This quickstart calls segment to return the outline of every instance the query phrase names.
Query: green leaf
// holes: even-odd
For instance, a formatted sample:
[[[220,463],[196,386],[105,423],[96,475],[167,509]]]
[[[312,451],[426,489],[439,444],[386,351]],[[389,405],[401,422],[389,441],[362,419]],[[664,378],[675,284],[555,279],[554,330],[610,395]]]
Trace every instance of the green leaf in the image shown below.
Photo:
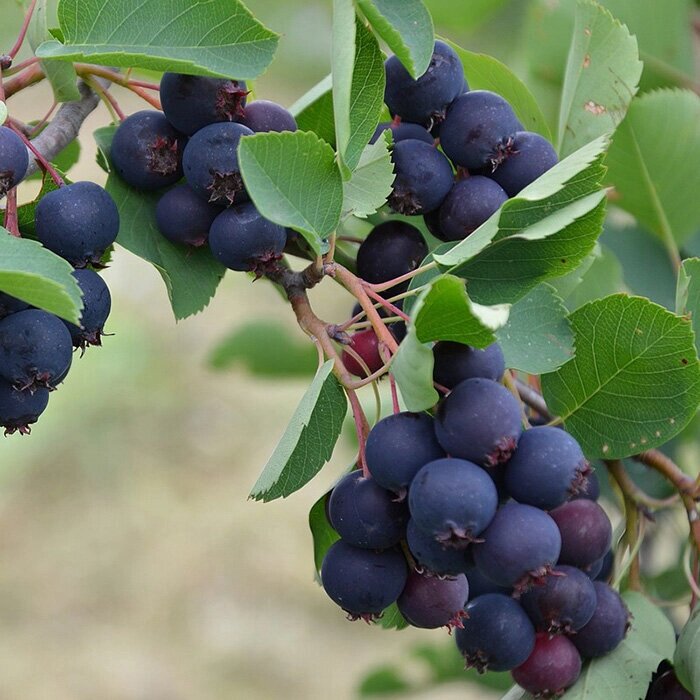
[[[491,56],[468,51],[448,40],[442,39],[455,50],[462,62],[467,80],[471,90],[488,90],[498,93],[510,102],[518,118],[527,130],[539,133],[546,138],[552,140],[546,121],[535,98],[522,81],[505,65]]]
[[[566,306],[571,312],[587,303],[606,296],[627,290],[623,282],[623,271],[621,263],[613,252],[603,246],[598,246],[591,265],[584,273],[578,286],[565,299]]]
[[[696,696],[700,693],[700,607],[696,607],[681,633],[678,640],[674,658],[675,671],[678,678],[685,687]]]
[[[4,292],[74,323],[78,323],[83,304],[80,289],[72,274],[73,269],[70,264],[43,247],[38,242],[13,236],[5,229],[0,226],[0,291]]]
[[[52,87],[55,101],[61,103],[80,99],[80,94],[77,87],[77,75],[71,63],[48,61],[42,61],[40,65]],[[52,39],[52,35],[49,30],[49,26],[55,23],[57,0],[37,0],[28,30],[27,37],[32,49],[36,50],[41,43]]]
[[[44,174],[42,178],[42,182],[40,190],[34,199],[18,207],[18,220],[19,228],[23,236],[34,239],[36,237],[35,226],[35,214],[38,204],[45,195],[59,188],[48,174]]]
[[[585,305],[569,316],[575,336],[576,356],[556,372],[542,376],[543,393],[551,411],[563,419],[567,429],[579,442],[588,458],[622,458],[663,444],[681,431],[694,415],[700,401],[700,371],[690,322],[645,299],[617,294]]]
[[[643,66],[638,57],[637,41],[621,23],[613,18],[609,11],[591,0],[578,0],[573,38],[569,53],[561,99],[558,133],[558,152],[562,158],[601,135],[611,134],[623,119],[631,100],[636,93]]]
[[[410,685],[399,673],[393,666],[382,666],[372,671],[364,677],[359,688],[359,693],[360,697],[392,695],[410,690]]]
[[[376,624],[384,629],[391,630],[395,630],[399,631],[408,627],[408,623],[399,610],[397,604],[394,603],[384,610],[381,617],[376,622]]]
[[[700,225],[700,199],[696,195],[694,164],[700,159],[700,97],[689,91],[675,90],[659,90],[634,100],[626,118],[618,129],[608,155],[608,180],[615,188],[615,204],[631,214],[645,227],[652,231],[663,241],[681,243],[695,233]]]
[[[332,148],[312,133],[298,131],[293,133],[262,133],[242,138],[238,151],[239,164],[246,187],[256,206],[265,217],[281,225],[293,228],[303,236],[317,254],[321,253],[323,241],[339,224],[343,199],[343,183]]]
[[[241,365],[254,376],[269,377],[300,376],[306,377],[314,375],[317,366],[318,356],[313,344],[308,342],[299,342],[298,338],[290,333],[288,328],[276,321],[259,320],[250,321],[235,329],[216,345],[210,354],[208,362],[213,369],[224,370]]]
[[[343,220],[350,215],[362,218],[369,216],[377,211],[385,204],[388,197],[391,192],[394,179],[394,173],[389,146],[391,141],[390,132],[385,132],[375,143],[365,147],[357,167],[352,174],[351,179],[344,183]]]
[[[372,26],[374,30],[387,44],[415,80],[425,73],[432,57],[435,41],[432,17],[421,0],[356,0],[360,9]]]
[[[338,533],[334,530],[329,521],[327,515],[327,504],[330,493],[330,491],[316,501],[309,513],[308,519],[313,541],[314,551],[315,576],[320,584],[320,574],[323,560],[328,550],[334,542],[340,539]]]
[[[439,278],[433,282],[424,297],[420,309],[413,316],[418,340],[423,343],[444,340],[462,343],[478,348],[484,348],[496,341],[494,331],[503,326],[507,321],[510,308],[508,304],[489,307],[474,303],[468,296],[464,280],[448,275]]]
[[[561,299],[556,294],[554,289],[548,284],[541,284],[532,290],[510,308],[510,314],[506,325],[496,331],[496,337],[503,351],[507,367],[532,374],[540,374],[557,369],[573,356],[573,336],[567,316],[568,312]]]
[[[189,0],[170,0],[166,3],[143,0],[110,0],[107,5],[101,0],[61,0],[58,9],[58,18],[65,41],[48,40],[37,48],[36,53],[40,58],[74,62],[81,61],[119,67],[137,67],[160,71],[169,71],[252,80],[262,74],[271,62],[278,43],[278,36],[258,22],[239,0],[220,0],[216,2],[193,2]]]
[[[301,488],[313,478],[330,458],[341,430],[347,409],[347,400],[341,385],[332,373],[334,361],[330,360],[319,368],[312,383],[302,399],[281,439],[252,490],[250,497],[256,500],[268,501],[287,496]]]
[[[183,319],[202,310],[212,298],[226,270],[212,255],[206,247],[193,250],[188,247],[175,245],[163,237],[158,230],[155,217],[155,208],[162,193],[138,191],[130,187],[114,173],[110,173],[105,187],[116,203],[120,214],[120,230],[116,242],[131,252],[154,265],[164,280],[176,320]],[[99,147],[103,153],[108,153],[115,128],[111,126],[97,130],[94,135]]]
[[[335,148],[336,143],[332,88],[332,76],[328,75],[300,98],[290,107],[290,111],[295,117],[299,130],[314,132],[323,140]]]
[[[676,300],[676,312],[680,315],[687,315],[691,322],[695,335],[696,348],[700,354],[700,258],[692,258],[683,261],[679,270]]]

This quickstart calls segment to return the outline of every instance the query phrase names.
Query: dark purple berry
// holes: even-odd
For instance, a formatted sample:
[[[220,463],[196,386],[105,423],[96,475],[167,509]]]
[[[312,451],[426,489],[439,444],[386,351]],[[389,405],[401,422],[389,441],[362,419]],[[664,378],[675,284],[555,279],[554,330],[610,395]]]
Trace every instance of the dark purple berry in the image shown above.
[[[445,626],[450,627],[461,627],[469,595],[469,585],[465,576],[461,574],[452,578],[441,578],[410,571],[404,590],[397,600],[399,611],[412,626],[420,628],[433,629]]]
[[[381,122],[377,127],[369,143],[374,144],[385,130],[389,129],[392,134],[392,140],[394,144],[410,139],[422,141],[431,145],[434,145],[434,137],[421,125],[402,121],[394,122]]]
[[[0,198],[4,197],[9,190],[13,188],[25,177],[29,162],[27,148],[20,137],[8,127],[0,126]]]
[[[463,628],[455,630],[455,643],[465,659],[467,666],[474,667],[481,673],[488,671],[508,671],[522,664],[532,652],[535,642],[535,632],[532,624],[519,603],[506,595],[491,593],[472,599],[466,607],[467,616],[463,621]]]
[[[614,552],[610,548],[600,562],[600,566],[596,573],[592,577],[595,581],[609,582],[612,576],[614,568],[615,560]],[[595,564],[590,568],[594,570],[599,567]]]
[[[72,345],[71,336],[63,321],[51,314],[39,309],[29,309],[12,315],[0,321],[0,375],[18,389],[33,391],[41,387],[54,388],[58,381],[64,376],[72,361]]]
[[[357,273],[362,279],[373,284],[380,284],[399,277],[415,270],[428,254],[428,248],[423,237],[418,229],[407,223],[399,221],[388,221],[374,227],[360,246],[357,255]],[[408,289],[409,280],[396,285],[383,293],[386,297],[399,294]]]
[[[622,598],[606,583],[596,581],[593,583],[596,594],[596,605],[595,610],[589,622],[578,631],[571,639],[583,658],[592,658],[602,656],[614,650],[622,641],[625,637],[630,625],[631,616]]]
[[[557,566],[547,575],[542,585],[536,586],[523,594],[520,601],[537,630],[553,634],[574,633],[581,628],[592,618],[596,605],[596,591],[589,577],[578,569],[568,566]]]
[[[5,435],[9,435],[14,433],[27,434],[31,431],[30,425],[35,423],[48,404],[49,392],[47,388],[39,388],[33,392],[27,391],[20,391],[4,379],[0,379],[0,426],[4,428]]]
[[[455,183],[440,208],[439,221],[440,230],[448,241],[462,240],[468,236],[494,214],[509,197],[497,183],[486,177],[478,175],[473,175]]]
[[[360,357],[371,374],[381,369],[384,363],[379,351],[379,340],[374,330],[369,329],[354,333],[351,337],[351,341],[347,347]],[[363,378],[369,376],[366,369],[348,350],[344,350],[342,354],[342,360],[348,372],[358,377]]]
[[[693,700],[693,695],[687,690],[682,685],[678,679],[674,670],[671,668],[656,676],[652,681],[647,691],[645,700]]]
[[[444,458],[428,463],[416,475],[411,484],[409,492],[409,507],[413,521],[425,532],[444,545],[462,549],[477,538],[493,519],[498,505],[498,495],[492,479],[483,469],[468,461],[454,458]]]
[[[509,460],[513,453],[522,432],[521,408],[517,399],[502,385],[489,379],[473,378],[459,383],[439,405],[436,420],[436,434],[439,442],[448,454],[468,460],[485,467],[493,467]]]
[[[425,570],[439,576],[455,576],[461,573],[466,573],[468,563],[463,550],[447,547],[438,542],[432,535],[424,532],[410,519],[407,526],[407,533],[406,537],[409,550],[421,570]]]
[[[472,171],[478,171],[488,166],[495,168],[506,156],[510,151],[515,133],[523,129],[509,103],[502,97],[492,92],[480,90],[468,92],[459,96],[450,106],[440,130],[440,143],[446,155],[456,166],[460,166]]]
[[[463,571],[469,583],[470,601],[480,596],[491,593],[497,593],[510,596],[512,592],[510,588],[498,585],[483,575],[476,565],[473,560],[473,555],[470,549],[465,551],[466,567]]]
[[[517,449],[506,467],[505,484],[508,491],[515,500],[547,510],[557,507],[585,488],[589,466],[577,441],[566,432],[555,427],[542,426],[531,428],[523,433],[518,443]]]
[[[434,419],[429,414],[421,413],[400,412],[383,418],[372,428],[367,439],[365,457],[370,472],[379,485],[394,492],[400,496],[405,496],[409,485],[418,471],[427,463],[444,457],[445,453],[437,441],[434,430]]]
[[[430,212],[426,213],[423,217],[424,222],[429,232],[436,238],[443,241],[447,241],[449,240],[446,235],[442,230],[440,224],[440,210],[439,208]]]
[[[286,242],[286,232],[284,228],[263,217],[252,203],[247,202],[223,211],[216,217],[210,229],[209,238],[209,245],[214,256],[227,268],[239,271],[258,271],[266,264],[281,258]]]
[[[149,191],[167,187],[176,183],[182,176],[182,156],[186,138],[176,131],[163,114],[154,110],[144,110],[132,114],[121,123],[114,136],[111,147],[111,160],[118,175],[128,184],[137,189]]]
[[[297,131],[297,125],[295,120],[291,113],[280,105],[274,102],[265,100],[257,100],[245,106],[242,116],[236,120],[246,126],[253,132],[293,132]]]
[[[188,75],[166,72],[161,79],[160,96],[165,115],[174,128],[190,136],[209,124],[233,121],[242,116],[248,92],[245,82],[237,80]]]
[[[29,304],[6,293],[0,291],[0,319],[4,318],[14,313],[30,308]]]
[[[505,191],[509,197],[514,197],[527,186],[533,182],[558,162],[558,157],[552,145],[544,137],[532,132],[520,131],[515,133],[511,144],[507,151],[505,159],[501,162],[491,176]]]
[[[410,139],[395,144],[392,153],[395,176],[392,192],[388,200],[390,208],[400,214],[408,216],[423,215],[440,207],[453,185],[453,175],[452,168],[448,160],[437,148],[424,142]]]
[[[401,119],[419,124],[429,125],[442,119],[449,104],[463,91],[465,83],[463,67],[457,54],[446,44],[440,41],[436,41],[432,58],[426,72],[416,80],[409,73],[397,57],[392,55],[385,63],[386,77],[385,101],[392,115],[398,115]]]
[[[561,534],[562,543],[560,559],[560,563],[575,566],[584,569],[591,566],[605,555],[610,547],[612,538],[612,528],[609,518],[603,509],[594,501],[580,499],[566,503],[551,511],[551,516],[555,521]]]
[[[351,619],[362,619],[369,620],[378,618],[383,610],[396,601],[406,585],[408,570],[404,556],[397,550],[393,549],[378,551],[356,548],[340,539],[330,547],[323,561],[321,575],[323,586],[329,597],[347,613]]]
[[[174,243],[198,247],[203,246],[207,241],[210,228],[214,220],[221,212],[221,208],[207,202],[199,196],[187,185],[183,184],[175,187],[164,194],[160,199],[156,207],[156,220],[159,230],[164,237]]]
[[[597,501],[600,495],[600,484],[595,469],[590,465],[586,481],[586,485],[579,491],[571,496],[571,500],[583,499]]]
[[[473,549],[474,561],[484,575],[501,586],[514,587],[518,594],[527,590],[534,584],[540,584],[557,562],[561,547],[561,538],[556,524],[548,514],[538,508],[516,503],[511,501],[499,508],[491,524],[482,534],[483,542],[475,544]]]
[[[345,542],[357,547],[372,549],[386,549],[399,543],[405,536],[408,512],[405,504],[396,501],[391,493],[377,485],[373,479],[364,477],[360,471],[353,471],[345,476],[332,490],[328,504],[328,517],[333,527]]]
[[[505,361],[502,350],[498,344],[494,343],[483,349],[477,349],[464,344],[450,341],[440,341],[433,346],[434,363],[433,378],[435,382],[449,389],[453,389],[459,383],[467,379],[478,378],[484,378],[499,382],[505,373]]]
[[[184,174],[188,183],[197,194],[207,201],[222,205],[236,204],[247,200],[248,196],[245,190],[238,162],[237,150],[242,136],[254,133],[242,124],[232,123],[220,123],[206,126],[192,136],[184,150],[183,159]]]
[[[580,675],[582,663],[580,656],[575,647],[568,638],[561,636],[550,637],[546,634],[537,634],[534,650],[525,662],[512,671],[512,675],[515,682],[536,697],[549,698],[557,697],[563,694],[565,690],[574,684]]]
[[[78,284],[82,293],[83,303],[79,326],[68,322],[64,321],[70,333],[74,347],[84,350],[89,345],[100,346],[104,327],[111,310],[111,297],[108,287],[100,275],[90,269],[79,269],[72,273]]]
[[[76,267],[85,267],[88,263],[99,264],[104,253],[115,240],[119,231],[120,220],[118,210],[112,197],[99,185],[89,182],[77,182],[48,193],[41,200],[36,208],[35,219],[37,238],[45,247],[65,259]]]

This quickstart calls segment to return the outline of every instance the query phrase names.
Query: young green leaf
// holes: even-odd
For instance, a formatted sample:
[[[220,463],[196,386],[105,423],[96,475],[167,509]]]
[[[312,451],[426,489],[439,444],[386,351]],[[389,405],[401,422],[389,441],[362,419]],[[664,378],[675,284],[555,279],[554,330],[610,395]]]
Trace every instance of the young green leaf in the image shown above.
[[[138,67],[159,71],[172,71],[244,79],[254,79],[264,72],[272,60],[278,41],[278,35],[263,26],[239,0],[227,0],[223,2],[192,2],[188,0],[170,0],[166,3],[156,3],[145,0],[110,0],[107,5],[101,0],[60,0],[57,16],[65,42],[50,39],[36,49],[37,57],[73,62],[82,61],[110,66]]]
[[[561,299],[556,294],[554,288],[547,284],[540,284],[517,302],[511,306],[507,323],[496,331],[496,337],[503,351],[507,367],[532,374],[540,374],[552,371],[560,367],[574,355],[573,334],[567,317],[568,312]]]
[[[631,214],[645,227],[652,231],[669,247],[682,243],[697,231],[700,221],[700,199],[696,195],[695,163],[700,159],[700,97],[689,91],[677,90],[660,90],[640,96],[633,101],[627,117],[618,129],[608,155],[608,172],[607,181],[615,187],[615,204]]]
[[[287,496],[301,488],[313,478],[330,458],[342,427],[347,410],[347,400],[341,385],[332,373],[334,361],[330,360],[319,368],[314,379],[297,408],[284,434],[267,463],[251,492],[250,497],[256,500],[268,501]]]
[[[688,690],[696,696],[700,691],[700,608],[696,608],[681,632],[673,658],[677,677]]]
[[[435,38],[432,17],[421,0],[356,0],[358,6],[375,31],[386,43],[412,76],[416,79],[425,73],[430,63],[433,51]]]
[[[554,373],[542,375],[542,385],[544,396],[551,411],[562,418],[568,430],[580,443],[589,458],[621,458],[664,444],[683,429],[695,414],[700,402],[700,369],[690,322],[645,299],[618,294],[587,304],[572,314],[570,318],[575,338],[576,356]]]
[[[245,137],[241,141],[238,151],[239,164],[245,184],[252,199],[263,216],[281,225],[291,227],[300,232],[318,255],[321,251],[324,239],[335,230],[340,220],[343,198],[343,182],[332,148],[312,133],[298,131],[293,133],[263,133]]]
[[[384,610],[380,618],[376,622],[376,624],[384,629],[399,631],[408,627],[409,624],[400,612],[396,603],[394,603]]]
[[[136,255],[153,264],[161,275],[166,285],[174,314],[176,319],[183,319],[200,311],[210,302],[226,269],[212,255],[206,246],[195,250],[173,244],[161,235],[156,225],[155,210],[160,194],[151,192],[141,192],[130,187],[114,173],[110,173],[105,187],[116,202],[120,216],[120,230],[116,242]],[[95,132],[95,138],[102,152],[108,154],[115,127],[101,128]]]
[[[687,316],[691,321],[695,336],[696,347],[700,354],[700,257],[684,260],[678,274],[678,282],[676,298],[676,313]]]
[[[299,130],[312,132],[335,148],[336,143],[332,88],[332,76],[328,75],[301,97],[289,108],[296,120]]]
[[[5,229],[0,226],[0,291],[20,299],[34,306],[41,308],[74,323],[78,323],[83,304],[80,289],[72,274],[73,269],[70,264],[43,247],[38,242],[13,236]]]
[[[389,148],[391,138],[386,131],[375,143],[365,147],[359,162],[350,179],[344,183],[343,220],[351,215],[362,218],[372,215],[383,206],[391,192],[394,179],[393,165]]]
[[[471,90],[488,90],[498,93],[510,102],[518,118],[522,123],[525,129],[539,133],[547,139],[552,139],[544,116],[535,98],[523,82],[505,65],[491,56],[468,51],[448,40],[442,39],[456,51],[462,62],[467,80]]]
[[[314,551],[315,577],[320,584],[320,574],[323,560],[326,553],[333,543],[337,541],[340,537],[330,524],[327,515],[327,503],[331,492],[328,492],[315,502],[309,513],[308,519],[313,541]]]
[[[599,136],[611,134],[622,120],[633,97],[636,93],[643,66],[639,58],[636,38],[602,6],[591,0],[578,0],[574,32],[568,58],[561,99],[558,133],[558,150],[560,157],[564,157]]]

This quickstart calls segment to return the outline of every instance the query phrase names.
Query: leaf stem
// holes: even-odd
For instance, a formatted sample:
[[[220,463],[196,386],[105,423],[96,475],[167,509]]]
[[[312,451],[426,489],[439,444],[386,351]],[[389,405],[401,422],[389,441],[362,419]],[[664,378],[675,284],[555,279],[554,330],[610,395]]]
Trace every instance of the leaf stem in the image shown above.
[[[371,286],[365,283],[365,288],[369,297],[373,299],[391,312],[405,321],[409,322],[411,318],[400,309],[389,301],[384,298],[373,290]]]
[[[6,99],[28,87],[42,81],[46,77],[38,64],[33,64],[5,83],[5,91]]]
[[[36,0],[32,0],[28,9],[25,15],[23,23],[16,41],[14,45],[7,54],[14,59],[18,53],[26,37],[27,32],[36,4]]]
[[[351,389],[345,389],[352,409],[356,432],[358,437],[359,449],[358,461],[364,477],[371,477],[366,461],[365,452],[366,439],[369,432],[369,426],[365,415],[355,391]]]
[[[95,92],[96,92],[107,108],[115,124],[126,119],[126,116],[120,107],[116,99],[109,91],[108,89],[102,87],[93,77],[86,75],[82,76],[85,83]]]
[[[8,191],[6,195],[6,206],[4,216],[4,228],[13,236],[19,238],[21,234],[19,229],[17,213],[17,192],[16,187]]]
[[[159,86],[154,84],[131,80],[118,72],[89,64],[84,64],[78,63],[74,66],[77,74],[87,80],[92,76],[101,77],[115,84],[128,89],[158,110],[162,109],[160,101],[157,97],[149,94],[148,90],[159,90]]]
[[[403,282],[409,281],[415,277],[425,272],[438,268],[438,262],[433,261],[412,271],[396,278],[379,284],[374,284],[368,285],[376,292],[380,292],[385,291]]]
[[[650,511],[671,507],[679,503],[680,497],[678,493],[668,498],[662,499],[654,498],[648,494],[635,483],[629,475],[621,460],[609,460],[605,462],[607,469],[618,485],[623,493],[642,509],[645,515],[651,516]]]

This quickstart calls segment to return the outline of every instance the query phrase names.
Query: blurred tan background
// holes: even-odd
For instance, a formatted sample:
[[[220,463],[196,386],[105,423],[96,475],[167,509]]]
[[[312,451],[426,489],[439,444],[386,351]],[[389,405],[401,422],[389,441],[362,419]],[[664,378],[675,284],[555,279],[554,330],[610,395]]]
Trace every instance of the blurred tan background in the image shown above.
[[[443,631],[394,633],[347,622],[314,581],[307,511],[352,458],[352,442],[342,440],[331,465],[306,488],[287,500],[264,505],[248,501],[246,497],[306,386],[303,381],[260,381],[240,372],[212,373],[204,362],[213,345],[237,324],[257,316],[293,326],[290,313],[270,285],[229,273],[213,303],[202,314],[175,325],[161,279],[153,268],[119,248],[105,276],[115,301],[104,346],[77,359],[67,384],[52,396],[50,407],[31,435],[0,440],[0,699],[5,700],[220,700],[227,698],[353,698],[363,674],[376,664],[404,658],[415,641],[447,638]],[[330,2],[307,0],[289,3],[250,0],[249,8],[272,28],[283,33],[278,58],[256,89],[258,96],[291,104],[329,70]],[[452,38],[508,59],[508,33],[518,17],[513,12],[493,18],[475,41],[441,27]],[[92,131],[110,120],[103,106],[85,124],[82,158],[71,178],[105,181],[96,165]],[[47,86],[38,86],[10,101],[11,113],[24,121],[42,116],[51,99]],[[323,318],[345,319],[351,302],[330,281],[314,294]],[[9,46],[21,15],[15,0],[0,0],[0,48]],[[439,699],[491,696],[461,684],[412,696]],[[142,106],[121,90],[118,99],[127,113]],[[492,11],[502,2],[474,3]],[[454,2],[428,2],[442,11]],[[490,35],[500,40],[489,50]]]

